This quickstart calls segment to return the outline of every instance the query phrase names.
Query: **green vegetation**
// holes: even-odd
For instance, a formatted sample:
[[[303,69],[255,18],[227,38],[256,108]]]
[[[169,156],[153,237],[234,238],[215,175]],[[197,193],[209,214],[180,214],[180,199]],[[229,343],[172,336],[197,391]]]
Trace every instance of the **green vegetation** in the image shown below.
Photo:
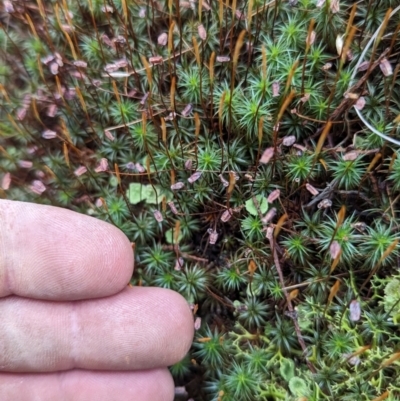
[[[121,229],[136,246],[133,284],[158,286],[179,291],[192,305],[198,328],[190,354],[170,369],[178,386],[185,386],[192,400],[233,401],[329,401],[400,400],[400,277],[399,272],[400,124],[400,13],[394,0],[352,2],[335,0],[159,1],[94,0],[86,1],[4,1],[0,11],[0,182],[0,197],[61,206],[108,221]]]

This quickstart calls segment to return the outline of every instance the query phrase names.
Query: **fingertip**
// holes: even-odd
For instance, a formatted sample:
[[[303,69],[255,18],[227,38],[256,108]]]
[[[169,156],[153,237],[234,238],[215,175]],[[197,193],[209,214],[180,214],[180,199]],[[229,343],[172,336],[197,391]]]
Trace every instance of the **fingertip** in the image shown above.
[[[98,288],[99,296],[105,296],[112,295],[122,290],[129,282],[132,276],[134,268],[134,250],[132,244],[124,233],[118,228],[106,222],[89,217],[95,220],[95,224],[99,226],[99,232],[96,236],[97,238],[97,249],[99,255],[104,254],[105,268],[102,269],[103,276]],[[101,226],[104,231],[100,230]]]
[[[175,388],[173,379],[167,368],[157,368],[141,371],[129,372],[117,371],[113,372],[107,371],[94,371],[74,370],[61,373],[63,377],[62,382],[62,386],[65,390],[68,400],[81,401],[85,401],[90,399],[103,400],[110,400],[157,401],[173,401]]]
[[[7,400],[30,401],[34,400],[49,401],[57,400],[70,401],[86,401],[90,400],[103,401],[174,401],[174,383],[171,375],[166,368],[143,371],[129,372],[121,372],[74,370],[50,373],[0,373],[0,400]]]
[[[76,300],[113,295],[122,290],[128,283],[132,275],[134,260],[132,247],[128,239],[121,230],[108,223],[89,216],[58,207],[13,201],[0,201],[0,213],[3,229],[0,233],[1,256],[0,265],[0,297],[12,294],[27,297],[50,300]]]
[[[181,295],[173,290],[154,287],[140,288],[142,287],[136,287],[131,290],[139,295],[139,299],[144,300],[139,303],[142,303],[145,299],[148,306],[152,305],[151,308],[157,308],[157,311],[153,310],[151,319],[158,324],[157,334],[153,336],[158,349],[155,353],[160,359],[164,361],[164,366],[170,366],[180,361],[185,357],[191,346],[194,334],[194,325],[192,312],[186,299]]]
[[[173,307],[171,307],[171,311],[173,311],[173,316],[174,324],[178,333],[179,337],[179,341],[176,342],[176,360],[173,362],[176,363],[183,359],[187,354],[192,344],[193,339],[194,335],[194,327],[193,314],[186,299],[180,294],[174,291],[166,289],[169,294],[170,302]]]

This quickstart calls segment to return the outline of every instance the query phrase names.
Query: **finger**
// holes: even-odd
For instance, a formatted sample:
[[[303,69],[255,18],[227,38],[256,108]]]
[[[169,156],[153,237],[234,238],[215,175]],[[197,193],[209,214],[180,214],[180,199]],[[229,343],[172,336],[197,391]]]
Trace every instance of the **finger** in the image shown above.
[[[133,254],[129,241],[121,231],[112,225],[91,217],[64,209],[51,206],[4,200],[0,200],[0,298],[12,294],[40,299],[73,300],[107,296],[119,292],[130,280],[133,268]]]
[[[110,297],[84,301],[64,302],[52,302],[27,299],[11,296],[0,300],[0,314],[2,321],[0,328],[0,371],[17,372],[44,372],[75,369],[104,370],[124,370],[147,369],[172,365],[182,359],[189,349],[193,336],[193,320],[191,311],[185,299],[174,291],[158,288],[127,287],[121,293]]]
[[[28,374],[8,373],[0,373],[0,400],[7,400],[30,401],[34,400],[47,401],[86,401],[90,400],[103,401],[172,401],[174,397],[174,385],[170,374],[166,368],[148,371],[132,372],[97,372],[76,370],[57,373]]]

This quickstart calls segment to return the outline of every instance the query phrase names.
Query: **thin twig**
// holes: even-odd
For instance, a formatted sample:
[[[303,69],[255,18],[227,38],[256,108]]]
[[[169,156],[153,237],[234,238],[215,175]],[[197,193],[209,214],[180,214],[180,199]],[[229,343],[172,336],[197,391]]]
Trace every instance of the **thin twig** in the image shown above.
[[[317,373],[316,369],[312,363],[308,360],[307,355],[307,347],[301,333],[300,327],[290,298],[289,294],[286,289],[283,275],[276,249],[276,245],[274,240],[273,231],[273,227],[268,227],[266,237],[268,238],[273,255],[274,261],[279,277],[280,283],[286,299],[288,308],[291,313],[292,320],[293,320],[298,341],[303,351],[303,354],[306,360],[307,365],[312,373]]]
[[[383,58],[385,58],[389,51],[389,47],[379,56],[377,60],[373,62],[367,73],[362,76],[357,82],[346,91],[348,93],[357,93],[364,85],[369,77],[370,73],[379,65]],[[357,99],[348,98],[344,98],[331,114],[328,120],[332,123],[338,119],[344,112],[348,110],[353,106]],[[326,124],[325,124],[314,133],[311,138],[318,136],[325,128]]]

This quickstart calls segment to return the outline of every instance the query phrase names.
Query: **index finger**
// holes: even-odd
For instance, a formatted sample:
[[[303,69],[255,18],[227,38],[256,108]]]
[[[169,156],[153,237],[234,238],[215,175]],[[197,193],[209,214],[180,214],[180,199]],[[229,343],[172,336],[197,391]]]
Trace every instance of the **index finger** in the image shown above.
[[[12,295],[49,300],[75,300],[102,297],[112,295],[122,290],[130,280],[133,270],[133,252],[129,240],[118,228],[95,218],[57,207],[5,200],[0,200],[0,297]]]

